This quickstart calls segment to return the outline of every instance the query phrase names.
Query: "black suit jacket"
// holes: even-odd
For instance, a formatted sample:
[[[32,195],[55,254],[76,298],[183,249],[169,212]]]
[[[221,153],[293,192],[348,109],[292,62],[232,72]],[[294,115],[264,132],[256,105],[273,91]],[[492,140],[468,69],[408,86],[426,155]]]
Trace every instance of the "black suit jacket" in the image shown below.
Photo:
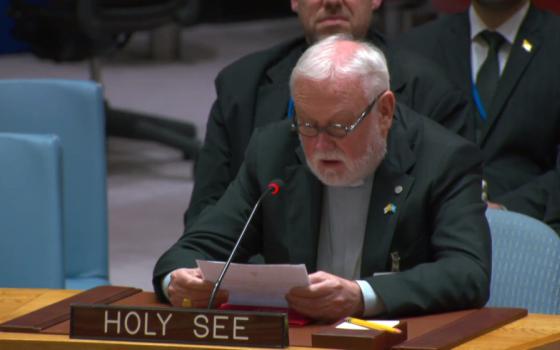
[[[484,177],[489,184],[489,200],[504,204],[508,209],[523,213],[544,221],[560,231],[560,172],[556,163],[560,134],[560,58],[560,19],[556,16],[531,7],[521,26],[501,78],[493,104],[489,110],[488,119],[477,142],[484,154]],[[448,16],[412,30],[398,40],[400,45],[418,52],[435,61],[446,73],[449,79],[471,97],[470,24],[467,12]],[[476,116],[473,112],[468,121],[473,125],[464,130],[473,130]],[[523,46],[525,40],[533,47],[527,51]],[[474,134],[463,135],[474,140]]]
[[[484,215],[485,206],[481,199],[481,155],[476,146],[449,132],[435,123],[403,107],[399,107],[389,134],[387,155],[376,172],[372,189],[362,254],[361,277],[370,283],[385,305],[389,316],[429,313],[483,306],[488,298],[490,273],[490,239],[488,226]],[[236,178],[216,205],[208,206],[183,236],[157,263],[154,274],[154,286],[158,295],[162,295],[160,283],[163,276],[177,268],[195,266],[195,259],[226,260],[255,202],[270,180],[280,177],[287,184],[279,195],[265,198],[241,245],[235,260],[242,261],[255,254],[261,253],[267,263],[304,263],[310,273],[316,270],[317,248],[320,225],[323,186],[308,168],[297,135],[292,131],[288,120],[257,129],[247,150],[247,157]],[[399,252],[401,272],[380,276],[373,273],[391,270],[390,252]],[[391,202],[398,208],[395,213],[385,213],[384,208]],[[403,186],[402,192],[394,191],[397,186]]]
[[[290,92],[288,83],[291,72],[297,61],[308,45],[302,37],[244,57],[224,69],[216,79],[217,100],[213,104],[208,121],[205,141],[197,161],[194,187],[189,208],[185,215],[185,226],[188,227],[206,206],[216,202],[222,195],[237,173],[245,155],[245,151],[251,135],[255,128],[286,118]],[[399,102],[405,104],[421,114],[426,115],[457,132],[463,132],[465,118],[459,116],[467,113],[467,100],[463,93],[456,89],[444,78],[443,73],[425,58],[395,49],[388,50],[383,39],[372,32],[369,36],[370,40],[386,53],[391,80],[391,88],[395,93]]]

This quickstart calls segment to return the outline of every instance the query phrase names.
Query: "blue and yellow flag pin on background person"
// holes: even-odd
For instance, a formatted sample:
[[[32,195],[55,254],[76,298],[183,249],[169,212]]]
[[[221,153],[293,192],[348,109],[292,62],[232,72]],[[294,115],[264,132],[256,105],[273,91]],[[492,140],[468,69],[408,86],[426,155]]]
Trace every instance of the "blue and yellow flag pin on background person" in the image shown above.
[[[525,48],[523,49],[529,53],[532,51],[532,47],[533,47],[531,43],[526,39],[524,39],[522,43],[522,47]]]
[[[384,208],[384,214],[392,214],[396,213],[397,207],[392,203],[388,203]]]

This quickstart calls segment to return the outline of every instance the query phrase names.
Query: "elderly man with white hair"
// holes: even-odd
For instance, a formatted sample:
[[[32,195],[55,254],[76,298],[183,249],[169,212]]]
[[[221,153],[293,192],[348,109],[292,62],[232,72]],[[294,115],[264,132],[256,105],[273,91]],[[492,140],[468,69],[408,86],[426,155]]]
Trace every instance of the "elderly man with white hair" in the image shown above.
[[[174,263],[156,266],[155,277],[164,278],[162,290],[173,305],[181,306],[186,298],[193,307],[204,307],[208,301],[213,284],[203,280],[195,259],[226,260],[246,221],[248,212],[270,180],[281,177],[287,185],[281,196],[265,199],[234,260],[241,263],[254,254],[261,254],[267,263],[305,264],[308,270],[310,286],[293,288],[286,296],[290,308],[314,319],[335,320],[345,316],[397,316],[439,312],[483,306],[488,299],[491,262],[489,229],[484,215],[485,205],[481,199],[481,156],[476,146],[454,135],[435,123],[397,103],[389,84],[389,75],[383,54],[372,45],[333,35],[314,44],[300,58],[291,75],[290,88],[295,107],[294,119],[271,124],[256,131],[248,147],[246,159],[234,181],[217,204],[204,211],[198,220],[169,251]],[[227,301],[227,291],[220,291],[219,302]]]

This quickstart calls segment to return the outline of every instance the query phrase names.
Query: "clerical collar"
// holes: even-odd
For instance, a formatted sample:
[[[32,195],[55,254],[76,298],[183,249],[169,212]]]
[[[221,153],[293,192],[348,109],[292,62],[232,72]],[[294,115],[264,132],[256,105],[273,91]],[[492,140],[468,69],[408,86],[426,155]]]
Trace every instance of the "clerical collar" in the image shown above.
[[[373,182],[374,176],[376,174],[372,174],[372,175],[366,177],[366,178],[358,180],[357,182],[344,186],[327,186],[327,187],[346,188],[351,188],[360,187]]]

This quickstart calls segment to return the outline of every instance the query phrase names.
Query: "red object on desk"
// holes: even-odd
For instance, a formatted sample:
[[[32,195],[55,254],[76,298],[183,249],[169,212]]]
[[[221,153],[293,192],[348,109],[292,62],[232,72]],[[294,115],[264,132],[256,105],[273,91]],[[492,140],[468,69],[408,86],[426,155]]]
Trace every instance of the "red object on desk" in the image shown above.
[[[220,305],[218,309],[227,310],[247,311],[268,312],[273,312],[288,313],[288,318],[289,326],[303,326],[309,324],[313,320],[293,310],[287,308],[273,307],[256,306],[238,305],[234,305],[225,303]]]

